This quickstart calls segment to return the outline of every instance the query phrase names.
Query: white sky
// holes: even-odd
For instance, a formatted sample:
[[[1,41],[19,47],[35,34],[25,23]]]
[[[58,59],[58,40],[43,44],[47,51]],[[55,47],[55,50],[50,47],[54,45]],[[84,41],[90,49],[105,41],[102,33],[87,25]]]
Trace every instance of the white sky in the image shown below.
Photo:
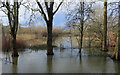
[[[102,2],[107,1],[105,0],[64,0],[64,2],[72,2],[70,1],[78,2],[82,1],[87,2],[93,2],[94,1],[95,2],[100,1],[104,1]],[[58,3],[62,1],[63,0],[44,0],[46,1],[53,1]],[[120,0],[107,0],[109,2],[118,2]],[[25,0],[24,1],[29,2],[27,1],[34,2],[37,0]],[[45,1],[43,0],[38,0],[38,1],[43,2]],[[8,1],[13,2],[14,0],[8,0]],[[23,1],[23,0],[16,0],[14,1]],[[0,2],[3,1],[2,2],[7,0],[1,0],[0,1]]]

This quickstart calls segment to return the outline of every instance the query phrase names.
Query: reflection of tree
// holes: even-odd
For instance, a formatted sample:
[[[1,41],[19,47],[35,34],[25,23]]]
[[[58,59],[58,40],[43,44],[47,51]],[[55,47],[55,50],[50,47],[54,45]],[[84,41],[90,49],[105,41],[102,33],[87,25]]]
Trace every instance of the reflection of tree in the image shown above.
[[[106,57],[103,57],[103,65],[102,74],[104,75],[105,71],[106,73],[106,67],[107,69],[106,64]],[[105,53],[104,51],[103,53]]]
[[[120,73],[120,68],[119,70],[120,66],[119,68],[119,63],[115,63],[113,60],[114,63],[112,64],[114,65],[113,69],[115,70],[115,73],[119,73],[116,75],[120,75],[119,71]]]
[[[70,32],[71,35],[69,36],[70,38],[71,49],[72,51],[72,35],[71,32],[72,33],[70,28]]]
[[[82,58],[80,53],[79,56],[80,64],[82,64]]]
[[[12,63],[13,61],[12,67],[12,71],[13,73],[17,73],[17,69],[18,61],[18,57],[12,57]]]
[[[5,63],[10,63],[11,61],[10,55],[9,52],[4,52],[5,58]]]
[[[118,63],[118,75],[120,75],[120,63]]]
[[[84,67],[81,65],[83,65],[82,62],[82,57],[80,53],[79,55],[79,66],[81,70],[82,71]]]
[[[51,56],[47,56],[47,71],[48,73],[52,73],[52,63],[53,55],[49,55]]]

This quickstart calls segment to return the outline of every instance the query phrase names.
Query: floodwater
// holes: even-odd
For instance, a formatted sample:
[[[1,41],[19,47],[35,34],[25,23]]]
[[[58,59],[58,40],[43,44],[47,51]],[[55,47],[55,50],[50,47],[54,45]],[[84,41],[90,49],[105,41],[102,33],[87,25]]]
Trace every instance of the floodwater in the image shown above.
[[[106,56],[106,53],[102,52],[98,49],[93,50],[83,49],[81,55],[78,52],[80,51],[77,49],[69,49],[71,48],[63,49],[55,48],[54,51],[54,55],[52,56],[48,56],[46,55],[47,51],[45,50],[40,50],[34,51],[36,50],[27,49],[23,52],[19,52],[19,56],[18,58],[14,57],[11,57],[11,52],[9,52],[3,53],[2,59],[2,73],[119,73],[120,71],[120,62],[116,61],[114,61],[110,58]],[[69,40],[63,41],[65,42],[61,44],[66,44],[63,46],[69,46],[69,44],[67,44]]]

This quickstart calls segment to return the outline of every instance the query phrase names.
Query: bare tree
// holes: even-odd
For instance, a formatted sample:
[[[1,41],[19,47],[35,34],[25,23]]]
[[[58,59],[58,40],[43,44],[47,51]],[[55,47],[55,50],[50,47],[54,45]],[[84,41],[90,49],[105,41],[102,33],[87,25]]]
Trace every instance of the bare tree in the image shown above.
[[[36,0],[37,4],[38,5],[40,10],[39,11],[44,19],[47,25],[48,38],[47,39],[47,55],[53,55],[54,53],[53,54],[52,40],[52,30],[53,26],[52,28],[53,24],[53,18],[55,14],[58,10],[62,4],[63,2],[63,0],[62,1],[61,3],[60,1],[60,3],[54,12],[54,9],[53,11],[54,5],[54,1],[51,1],[49,2],[45,0],[44,2],[46,10],[46,13],[45,11],[41,4],[38,0]]]
[[[68,22],[67,22],[69,26],[70,27],[74,27],[76,29],[77,28],[79,32],[79,38],[77,38],[79,47],[79,53],[81,53],[81,51],[83,43],[83,37],[84,25],[85,23],[89,18],[90,13],[94,11],[92,11],[92,6],[93,2],[87,3],[83,2],[85,1],[80,1],[82,2],[77,3],[75,7],[75,9],[69,10],[68,15],[67,13],[67,18]]]
[[[17,35],[19,20],[18,22],[19,17],[19,13],[20,3],[19,5],[18,0],[14,0],[13,3],[9,2],[7,1],[9,0],[4,1],[6,2],[2,2],[2,6],[0,7],[5,7],[5,10],[2,11],[7,15],[9,23],[10,28],[10,32],[12,39],[12,49],[13,51],[12,56],[14,57],[18,57],[19,55],[18,56],[18,51],[16,49],[16,35]]]

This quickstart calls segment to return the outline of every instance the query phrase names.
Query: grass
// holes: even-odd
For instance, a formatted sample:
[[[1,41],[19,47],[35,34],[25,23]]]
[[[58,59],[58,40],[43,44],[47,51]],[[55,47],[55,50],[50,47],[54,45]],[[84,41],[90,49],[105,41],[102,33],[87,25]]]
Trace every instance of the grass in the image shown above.
[[[27,45],[27,46],[31,46],[36,45],[44,44],[48,41],[45,41],[48,39],[40,37],[41,38],[37,39],[36,38],[35,34],[18,34],[17,37],[17,39],[21,39],[25,41]]]
[[[30,40],[35,39],[35,35],[33,34],[19,34],[18,36],[17,34],[17,39],[28,40]]]
[[[30,46],[29,49],[36,50],[46,50],[47,48],[47,44],[40,44],[42,45],[38,45]],[[56,48],[58,46],[53,45],[53,48]]]

